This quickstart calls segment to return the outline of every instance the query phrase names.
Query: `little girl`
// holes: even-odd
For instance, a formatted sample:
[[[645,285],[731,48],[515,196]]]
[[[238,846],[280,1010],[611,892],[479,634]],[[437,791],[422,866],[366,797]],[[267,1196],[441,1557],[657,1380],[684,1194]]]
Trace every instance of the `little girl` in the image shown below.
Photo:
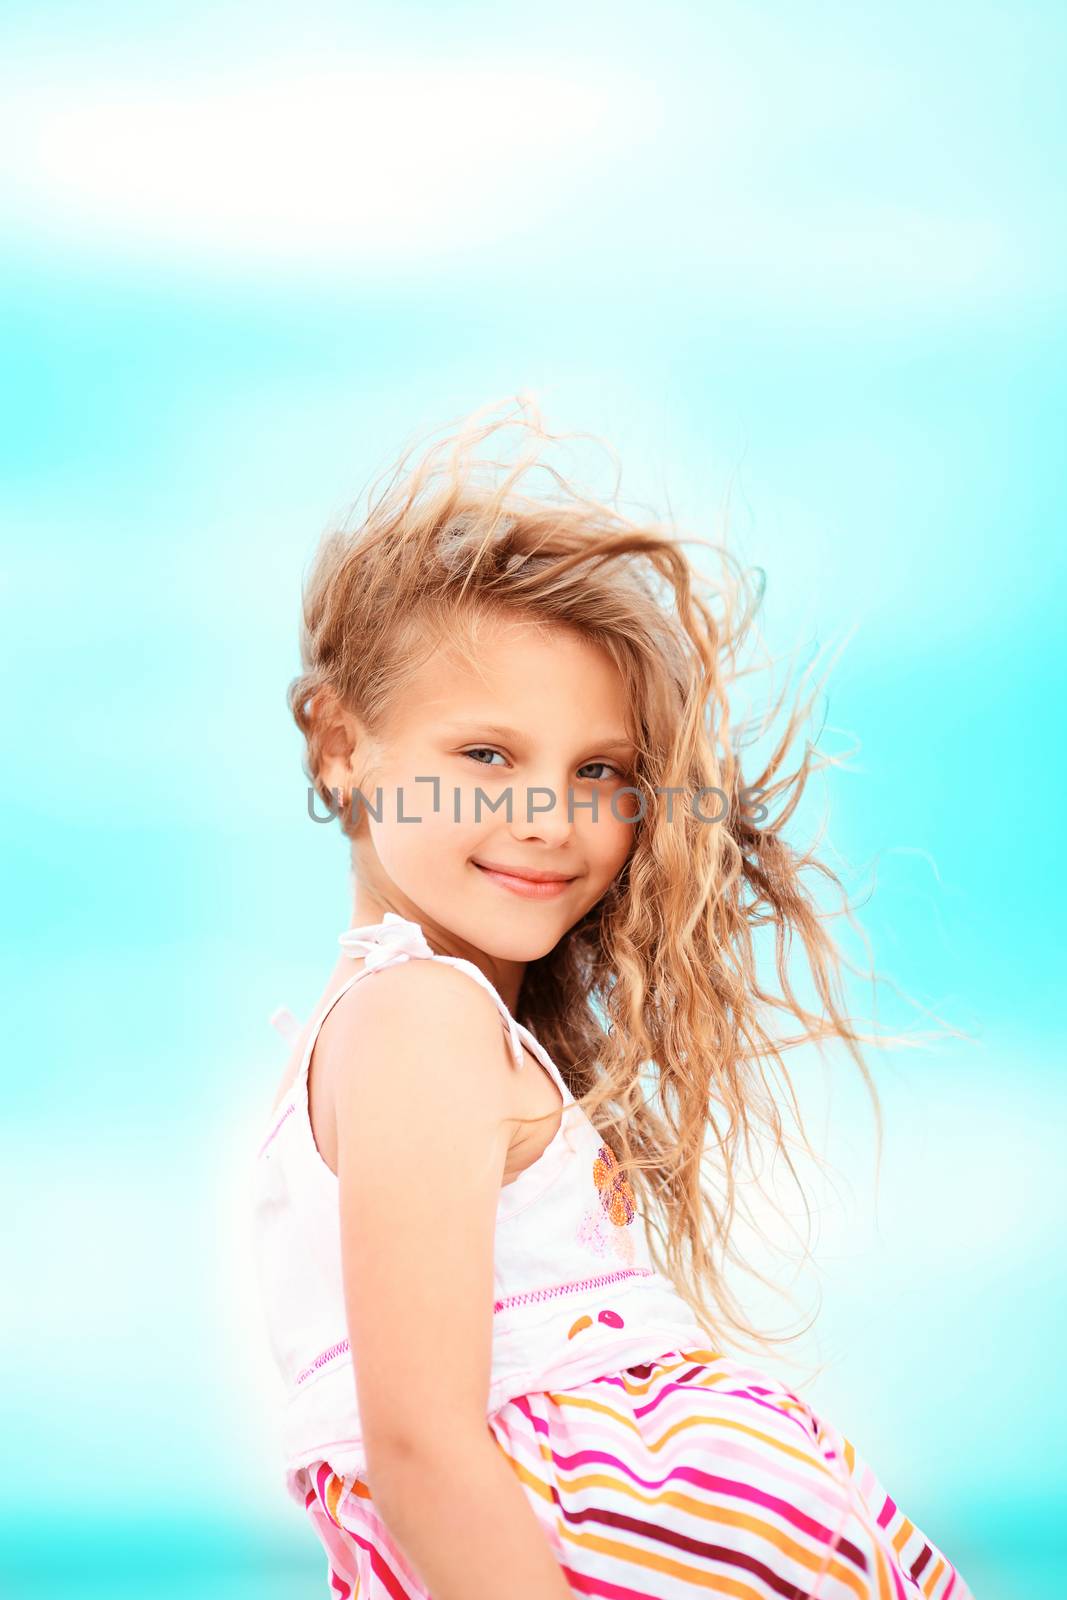
[[[972,1600],[954,1566],[896,1504],[848,1440],[778,1380],[723,1352],[725,1331],[751,1331],[723,1279],[740,1147],[765,1128],[781,1146],[781,1120],[763,1074],[782,1060],[764,1006],[791,1012],[803,1039],[841,1038],[862,1066],[857,1034],[835,1003],[830,977],[838,957],[781,831],[808,770],[773,783],[785,741],[753,790],[743,784],[727,696],[750,607],[738,621],[735,584],[712,589],[673,535],[572,490],[534,499],[517,487],[549,436],[526,400],[517,423],[473,420],[387,484],[356,531],[326,536],[305,587],[301,674],[289,689],[315,793],[338,817],[351,849],[354,924],[340,935],[341,955],[305,1028],[283,1009],[272,1017],[294,1048],[255,1163],[258,1268],[271,1345],[285,1385],[286,1484],[323,1541],[334,1600],[563,1600],[570,1595],[672,1600],[714,1594],[741,1600]],[[480,478],[473,451],[494,429],[515,424],[531,444],[506,471]],[[799,935],[824,1011],[809,1013],[794,996],[782,952]],[[784,999],[757,980],[753,930],[772,926]],[[781,792],[792,800],[775,822],[763,802]]]

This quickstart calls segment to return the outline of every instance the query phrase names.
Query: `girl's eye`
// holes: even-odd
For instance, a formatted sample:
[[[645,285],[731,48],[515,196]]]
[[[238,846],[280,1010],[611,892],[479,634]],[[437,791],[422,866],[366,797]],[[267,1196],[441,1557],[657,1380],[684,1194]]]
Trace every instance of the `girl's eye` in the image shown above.
[[[604,769],[605,775],[604,777],[592,779],[589,781],[605,781],[609,776],[623,777],[622,771],[605,762],[586,763],[586,767],[598,767]],[[585,769],[579,769],[580,772]]]
[[[477,759],[479,755],[487,754],[491,756],[496,755],[500,755],[500,752],[494,750],[490,747],[476,747],[461,753],[465,755]],[[490,765],[490,762],[477,761],[477,764]]]
[[[481,760],[482,756],[499,757],[501,762],[506,765],[506,760],[500,752],[490,747],[474,747],[460,753],[465,757],[469,757],[478,764],[488,766],[493,764],[492,760]],[[579,769],[579,774],[590,767],[602,769],[601,774],[588,780],[594,782],[608,781],[612,777],[621,778],[625,776],[621,770],[606,762],[592,762]]]

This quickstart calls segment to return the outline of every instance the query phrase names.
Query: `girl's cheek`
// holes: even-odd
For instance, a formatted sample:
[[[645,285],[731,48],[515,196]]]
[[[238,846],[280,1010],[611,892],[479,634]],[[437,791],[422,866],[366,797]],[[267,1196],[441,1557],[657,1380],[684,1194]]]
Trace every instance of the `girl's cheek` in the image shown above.
[[[631,792],[620,792],[616,794],[613,816],[623,819],[628,831],[632,834],[634,825],[640,814],[641,801],[642,797]]]

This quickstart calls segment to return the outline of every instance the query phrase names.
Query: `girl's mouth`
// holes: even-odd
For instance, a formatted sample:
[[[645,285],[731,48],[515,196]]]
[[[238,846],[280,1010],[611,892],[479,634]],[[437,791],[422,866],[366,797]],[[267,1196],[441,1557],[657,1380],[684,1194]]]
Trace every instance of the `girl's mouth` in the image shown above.
[[[522,897],[536,899],[548,899],[558,897],[575,880],[572,878],[552,878],[545,880],[537,880],[521,876],[502,869],[485,865],[477,861],[471,862],[481,874],[501,887]]]

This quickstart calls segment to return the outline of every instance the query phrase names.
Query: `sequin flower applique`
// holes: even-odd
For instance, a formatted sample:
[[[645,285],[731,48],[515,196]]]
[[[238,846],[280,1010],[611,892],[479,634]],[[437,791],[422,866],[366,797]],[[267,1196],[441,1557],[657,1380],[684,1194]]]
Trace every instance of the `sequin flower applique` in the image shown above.
[[[608,1146],[601,1145],[593,1165],[593,1175],[603,1207],[612,1222],[619,1226],[624,1226],[632,1222],[636,1213],[636,1199],[628,1178],[621,1171],[617,1159]]]
[[[611,1254],[627,1265],[632,1264],[635,1258],[633,1231],[628,1228],[637,1212],[635,1196],[629,1181],[620,1171],[617,1159],[607,1146],[601,1144],[592,1163],[595,1195],[580,1221],[577,1234],[578,1242],[600,1257]]]

